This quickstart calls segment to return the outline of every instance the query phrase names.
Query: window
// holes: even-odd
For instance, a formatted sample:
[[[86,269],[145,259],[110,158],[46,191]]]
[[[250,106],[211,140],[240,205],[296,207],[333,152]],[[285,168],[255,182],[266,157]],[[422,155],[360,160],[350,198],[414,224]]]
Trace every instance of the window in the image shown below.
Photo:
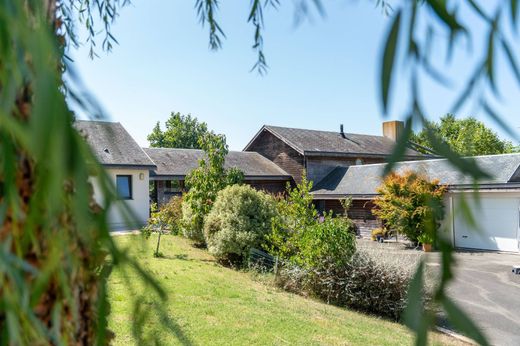
[[[164,192],[167,194],[181,194],[184,189],[184,181],[180,180],[173,180],[171,181],[165,181],[165,187]]]
[[[117,191],[119,198],[124,199],[132,199],[132,176],[130,175],[117,175],[116,178],[116,185]]]

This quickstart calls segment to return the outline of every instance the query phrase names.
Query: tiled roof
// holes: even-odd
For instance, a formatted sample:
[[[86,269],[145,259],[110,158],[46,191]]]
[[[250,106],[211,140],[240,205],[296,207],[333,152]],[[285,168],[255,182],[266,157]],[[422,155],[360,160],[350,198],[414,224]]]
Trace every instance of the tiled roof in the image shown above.
[[[154,164],[142,149],[124,128],[120,123],[116,122],[92,121],[85,121],[77,120],[74,124],[75,128],[83,135],[101,164],[115,166],[141,166],[153,168]]]
[[[143,148],[144,150],[155,163],[158,168],[152,172],[151,176],[185,176],[192,170],[198,167],[198,161],[204,157],[204,153],[202,150],[190,149],[156,148]],[[225,161],[225,168],[230,168],[235,167],[239,169],[244,173],[245,177],[271,178],[290,179],[290,175],[271,161],[255,152],[229,151]]]
[[[321,154],[344,155],[355,155],[359,154],[371,156],[387,156],[391,154],[396,142],[383,136],[367,135],[348,133],[344,133],[344,137],[340,132],[312,130],[264,125],[259,133],[263,131],[269,131],[302,154]],[[411,149],[407,149],[405,153],[406,157],[425,157],[422,154]]]
[[[312,194],[322,196],[364,196],[375,195],[377,187],[382,183],[382,174],[386,164],[371,164],[336,168],[322,180],[316,184]],[[397,163],[394,169],[395,172],[413,171],[425,175],[430,179],[437,179],[443,184],[455,187],[469,186],[473,184],[472,178],[461,173],[447,159],[436,159],[432,160],[410,161]],[[520,154],[505,154],[499,155],[478,156],[466,159],[474,159],[476,164],[485,172],[490,176],[477,182],[479,186],[488,185],[496,185],[520,182],[519,176]]]

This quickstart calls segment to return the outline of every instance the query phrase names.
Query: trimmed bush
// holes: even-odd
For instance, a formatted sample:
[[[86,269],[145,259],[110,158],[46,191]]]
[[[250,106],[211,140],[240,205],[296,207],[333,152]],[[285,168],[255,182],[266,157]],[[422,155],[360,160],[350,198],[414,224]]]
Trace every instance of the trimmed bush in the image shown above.
[[[206,218],[204,226],[204,235],[209,252],[215,256],[220,261],[235,265],[243,265],[251,248],[260,248],[266,235],[270,232],[272,219],[275,215],[275,202],[270,195],[256,190],[246,185],[234,185],[227,187],[218,193],[214,206]]]
[[[333,305],[350,308],[398,321],[406,307],[408,287],[419,259],[417,256],[404,256],[392,262],[384,259],[389,256],[384,250],[378,251],[370,251],[363,249],[356,252],[348,263],[342,266],[333,265],[323,266],[319,269],[305,269],[297,266],[287,265],[282,268],[277,278],[277,284],[284,289],[294,293],[314,296]]]

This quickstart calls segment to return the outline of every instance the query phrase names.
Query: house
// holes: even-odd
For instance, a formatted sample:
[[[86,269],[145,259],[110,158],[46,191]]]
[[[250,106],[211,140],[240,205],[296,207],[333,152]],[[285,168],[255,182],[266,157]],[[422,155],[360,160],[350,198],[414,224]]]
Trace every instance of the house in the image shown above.
[[[290,173],[296,183],[300,182],[304,171],[306,171],[307,178],[313,182],[314,190],[318,186],[323,185],[322,180],[329,181],[339,172],[345,172],[349,166],[354,166],[385,162],[392,152],[398,138],[404,129],[404,124],[399,121],[389,121],[383,123],[382,136],[345,133],[342,125],[339,132],[324,131],[290,128],[264,125],[260,130],[246,146],[243,151],[257,152],[275,163],[286,171]],[[373,205],[370,200],[361,200],[354,199],[348,214],[358,221],[361,232],[366,232],[377,227],[379,223],[371,212]],[[343,210],[340,200],[345,197],[341,195],[324,199],[316,199],[315,203],[318,211],[327,211],[332,210],[341,214]],[[404,159],[409,160],[425,159],[425,155],[414,150],[414,145],[410,143],[410,147],[406,149]]]
[[[143,148],[144,151],[156,165],[156,168],[150,171],[150,179],[154,186],[155,195],[151,197],[160,205],[168,201],[172,196],[179,195],[185,190],[185,179],[187,174],[199,166],[199,161],[205,157],[205,153],[201,150],[193,149],[155,148]],[[225,159],[224,167],[227,169],[234,167],[240,169],[244,174],[244,183],[248,184],[257,189],[276,194],[284,192],[288,183],[292,180],[291,176],[276,164],[257,153],[251,152],[229,151]]]
[[[156,169],[156,165],[141,148],[120,123],[99,121],[83,121],[77,120],[73,126],[84,136],[100,163],[106,170],[116,188],[119,199],[111,208],[108,213],[109,226],[113,229],[132,227],[137,227],[146,224],[149,214],[149,171]],[[95,177],[91,179],[94,189],[94,198],[103,207],[103,197]],[[123,203],[132,210],[135,218],[134,224],[129,224],[121,208]]]
[[[394,171],[400,173],[411,171],[422,174],[430,179],[438,179],[441,184],[449,186],[445,201],[447,214],[444,225],[449,238],[455,247],[463,248],[519,252],[520,176],[520,154],[499,155],[480,156],[464,159],[473,161],[490,176],[475,183],[470,177],[463,174],[446,159],[442,159],[402,162],[396,164]],[[350,215],[365,234],[372,228],[378,227],[378,221],[371,215],[372,201],[377,195],[376,189],[382,182],[382,174],[386,164],[372,164],[361,166],[341,167],[334,170],[316,186],[312,193],[315,200],[324,201],[326,206],[340,198],[351,197],[356,202],[365,206],[365,215]],[[466,204],[476,217],[478,229],[474,229],[466,220],[464,210]],[[473,193],[479,191],[479,198]]]
[[[383,123],[383,136],[344,133],[342,124],[339,132],[323,131],[282,127],[266,125],[262,127],[245,147],[244,151],[258,153],[272,161],[291,175],[296,183],[300,183],[304,169],[308,178],[316,184],[338,167],[346,167],[358,165],[385,162],[392,152],[397,139],[404,129],[403,123],[399,121],[390,121]],[[411,160],[424,158],[424,155],[408,147],[405,153],[404,159]]]

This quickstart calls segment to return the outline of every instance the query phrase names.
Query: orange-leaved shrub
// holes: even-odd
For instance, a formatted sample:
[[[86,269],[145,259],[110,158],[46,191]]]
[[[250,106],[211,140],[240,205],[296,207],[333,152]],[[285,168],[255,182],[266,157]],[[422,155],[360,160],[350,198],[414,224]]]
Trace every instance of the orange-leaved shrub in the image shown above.
[[[378,190],[379,195],[375,200],[376,207],[373,213],[383,221],[388,228],[405,236],[412,242],[433,243],[435,239],[437,230],[441,221],[444,217],[443,197],[446,191],[446,186],[441,185],[437,179],[431,180],[427,177],[411,171],[408,171],[401,174],[397,173],[391,173],[387,176]]]

